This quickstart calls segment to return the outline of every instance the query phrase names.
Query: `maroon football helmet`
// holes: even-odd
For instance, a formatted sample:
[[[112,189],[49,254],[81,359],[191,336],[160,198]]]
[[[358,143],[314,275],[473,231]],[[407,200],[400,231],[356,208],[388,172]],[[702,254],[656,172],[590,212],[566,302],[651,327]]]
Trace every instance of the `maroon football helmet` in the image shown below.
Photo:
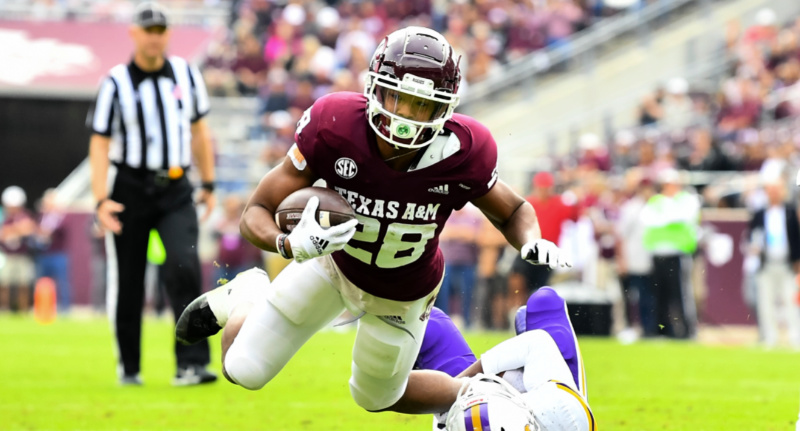
[[[412,26],[393,32],[381,42],[371,60],[365,91],[368,102],[367,114],[370,125],[378,135],[394,146],[409,148],[421,148],[431,143],[442,129],[446,121],[452,117],[453,112],[459,101],[457,93],[461,76],[459,70],[460,56],[455,59],[453,49],[443,36],[437,32],[426,28]]]

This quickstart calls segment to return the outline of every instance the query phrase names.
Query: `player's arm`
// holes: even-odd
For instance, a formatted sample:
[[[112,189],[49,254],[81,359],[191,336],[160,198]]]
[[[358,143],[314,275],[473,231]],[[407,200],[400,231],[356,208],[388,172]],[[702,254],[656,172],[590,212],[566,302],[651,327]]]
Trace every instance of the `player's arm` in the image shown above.
[[[309,187],[316,181],[317,177],[307,166],[300,170],[295,166],[291,159],[287,156],[282,163],[274,168],[262,178],[249,200],[240,221],[240,231],[243,237],[256,246],[266,251],[277,252],[276,245],[276,239],[282,233],[276,224],[274,214],[279,204],[291,193],[302,188]],[[286,245],[287,253],[292,256],[290,243],[288,239]]]
[[[497,184],[486,194],[471,202],[481,210],[489,220],[504,236],[508,242],[518,250],[525,244],[541,238],[541,233],[536,214],[533,207],[500,179]]]
[[[521,251],[522,258],[534,264],[541,265],[547,265],[552,268],[561,267],[571,267],[570,263],[556,245],[542,238],[537,216],[533,207],[506,184],[498,179],[496,185],[484,195],[472,201],[501,232],[512,246]]]

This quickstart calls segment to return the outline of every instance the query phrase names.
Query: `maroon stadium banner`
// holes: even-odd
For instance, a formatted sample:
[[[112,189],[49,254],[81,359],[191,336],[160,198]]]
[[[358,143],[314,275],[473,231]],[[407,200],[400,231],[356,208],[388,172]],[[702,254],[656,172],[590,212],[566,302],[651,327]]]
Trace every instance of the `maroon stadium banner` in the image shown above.
[[[102,78],[114,65],[130,60],[133,46],[128,34],[128,25],[120,23],[49,22],[30,22],[0,21],[0,66],[0,93],[22,95],[32,94],[43,95],[68,95],[82,97],[93,97]],[[181,56],[191,61],[197,60],[204,50],[212,35],[210,30],[194,27],[173,27],[172,31],[169,54]]]
[[[749,215],[746,210],[703,210],[702,223],[707,230],[704,258],[705,268],[704,278],[707,290],[703,309],[699,310],[701,319],[705,323],[715,325],[756,324],[754,313],[745,303],[744,294],[746,279],[743,268],[742,244],[747,230]]]

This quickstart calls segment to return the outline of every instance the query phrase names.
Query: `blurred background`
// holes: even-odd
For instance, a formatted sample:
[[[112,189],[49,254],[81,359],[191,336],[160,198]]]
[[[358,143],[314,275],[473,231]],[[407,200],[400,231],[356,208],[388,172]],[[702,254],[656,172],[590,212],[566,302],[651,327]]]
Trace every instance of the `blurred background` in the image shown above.
[[[211,220],[202,226],[200,253],[204,268],[204,290],[246,268],[263,265],[273,276],[287,262],[253,248],[238,235],[238,219],[248,195],[262,175],[282,159],[293,140],[294,127],[302,112],[321,96],[334,91],[362,91],[368,59],[383,36],[406,25],[428,26],[444,34],[462,57],[461,111],[488,125],[499,145],[501,177],[546,213],[550,239],[571,252],[575,265],[570,271],[547,274],[547,283],[558,285],[576,311],[573,322],[580,333],[612,335],[631,341],[646,335],[659,310],[647,303],[654,269],[640,233],[643,202],[672,183],[701,202],[694,249],[684,254],[694,263],[685,279],[691,298],[684,311],[696,315],[700,330],[693,337],[737,343],[784,343],[800,348],[800,339],[786,335],[775,341],[759,335],[758,322],[774,319],[757,315],[759,264],[752,259],[765,250],[747,227],[755,212],[770,205],[769,185],[779,185],[779,198],[796,205],[795,175],[800,164],[800,3],[796,0],[361,0],[357,1],[313,0],[163,0],[170,13],[172,37],[169,51],[199,64],[212,98],[209,120],[214,139],[220,204]],[[45,274],[56,282],[59,313],[104,313],[105,265],[102,235],[93,223],[94,204],[89,188],[87,117],[101,79],[112,65],[129,61],[132,47],[126,31],[136,2],[124,0],[0,0],[0,183],[6,222],[0,235],[1,266],[11,258],[34,268],[23,284],[11,288],[0,312],[26,313],[32,301],[20,301]],[[449,298],[438,303],[466,328],[504,330],[518,292],[537,287],[514,264],[515,255],[483,218],[468,207],[454,218],[441,237],[449,269]],[[155,258],[148,279],[148,307],[154,314],[166,310]],[[34,224],[11,227],[9,216],[23,210],[33,215]],[[773,312],[800,314],[796,297]]]

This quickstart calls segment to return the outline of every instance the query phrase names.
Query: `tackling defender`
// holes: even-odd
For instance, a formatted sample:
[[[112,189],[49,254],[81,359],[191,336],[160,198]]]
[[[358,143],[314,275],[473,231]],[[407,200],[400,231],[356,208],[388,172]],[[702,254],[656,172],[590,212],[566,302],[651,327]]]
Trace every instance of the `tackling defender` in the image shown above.
[[[425,28],[409,27],[386,36],[372,57],[364,94],[342,92],[325,95],[304,113],[296,128],[295,143],[283,163],[265,175],[251,197],[240,223],[243,236],[262,249],[295,259],[271,284],[264,272],[248,270],[220,289],[208,292],[191,303],[177,322],[177,339],[193,343],[222,329],[223,372],[230,381],[255,391],[269,382],[312,335],[328,324],[346,308],[359,317],[350,378],[350,393],[358,405],[369,411],[392,410],[407,413],[443,412],[452,404],[456,393],[432,393],[442,381],[424,373],[410,382],[409,376],[420,348],[431,308],[443,278],[444,263],[437,239],[450,213],[472,201],[531,263],[554,266],[570,266],[556,245],[541,238],[534,208],[497,178],[497,145],[488,130],[476,120],[453,112],[458,102],[459,62],[443,35]],[[288,235],[281,232],[274,220],[275,209],[292,192],[312,185],[323,178],[328,188],[338,191],[354,208],[358,219],[323,230],[314,217],[319,199],[310,199],[297,227]]]
[[[500,344],[486,352],[477,360],[460,333],[445,314],[434,308],[415,368],[440,371],[456,378],[449,379],[451,387],[459,387],[456,399],[448,413],[435,415],[434,430],[466,431],[510,429],[558,431],[593,431],[597,428],[593,414],[586,400],[585,374],[577,339],[568,317],[565,301],[551,288],[543,287],[529,297],[528,303],[517,312],[516,326],[517,336]]]

